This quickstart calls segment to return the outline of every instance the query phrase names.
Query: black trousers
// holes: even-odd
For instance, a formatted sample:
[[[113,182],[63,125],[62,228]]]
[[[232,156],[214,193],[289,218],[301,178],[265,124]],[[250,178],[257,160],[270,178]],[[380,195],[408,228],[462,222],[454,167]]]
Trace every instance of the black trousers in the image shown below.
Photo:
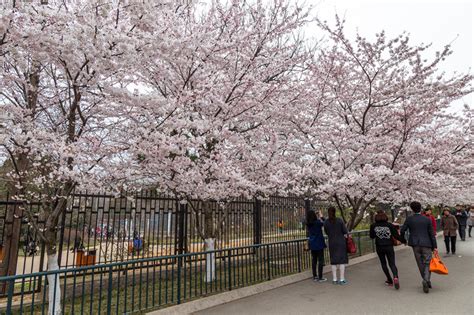
[[[474,226],[470,225],[468,230],[469,236],[470,238],[471,236],[471,231],[473,227]]]
[[[459,225],[458,229],[459,231],[459,233],[461,240],[465,240],[466,228],[466,226],[464,225]]]
[[[456,250],[456,236],[445,236],[444,239],[445,244],[447,253],[452,252],[452,254],[455,254]],[[450,246],[450,242],[451,244],[451,249]]]
[[[321,279],[323,275],[324,257],[324,249],[320,250],[311,250],[312,260],[312,270],[313,278],[319,277],[317,278]],[[316,266],[318,270],[318,271],[317,275],[316,273]]]
[[[387,278],[387,281],[392,282],[393,282],[392,277],[387,266],[387,261],[390,268],[394,277],[398,278],[398,270],[395,263],[395,255],[393,246],[389,245],[387,246],[377,246],[376,249],[377,254],[380,260],[381,265],[382,269],[385,274]]]

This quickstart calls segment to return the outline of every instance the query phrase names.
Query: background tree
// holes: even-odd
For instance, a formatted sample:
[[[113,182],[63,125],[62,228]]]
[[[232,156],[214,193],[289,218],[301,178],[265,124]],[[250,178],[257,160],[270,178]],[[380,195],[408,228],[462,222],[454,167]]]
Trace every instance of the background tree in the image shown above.
[[[146,50],[137,82],[141,89],[131,99],[137,106],[130,131],[135,139],[133,147],[134,157],[123,176],[124,182],[134,178],[140,183],[155,183],[161,191],[171,192],[187,201],[198,219],[202,216],[198,231],[205,241],[206,249],[212,251],[221,221],[217,219],[215,201],[225,213],[226,202],[239,197],[263,196],[273,191],[286,189],[289,183],[283,179],[288,168],[280,167],[287,162],[283,148],[290,143],[285,122],[295,106],[305,101],[304,75],[310,54],[298,33],[307,22],[307,12],[284,1],[275,1],[268,4],[235,1],[228,3],[214,1],[208,8],[195,3],[177,8],[173,28],[163,25],[171,22],[155,20],[151,29],[166,28],[167,42],[154,41]],[[208,258],[208,281],[214,278],[212,254]]]
[[[366,215],[367,208],[375,202],[386,202],[399,203],[414,199],[425,201],[439,199],[441,190],[461,191],[454,188],[456,182],[470,170],[465,167],[454,167],[453,162],[463,166],[472,164],[472,141],[458,136],[466,125],[462,118],[448,114],[447,110],[451,103],[472,92],[472,76],[467,74],[454,74],[450,76],[440,72],[439,66],[451,53],[448,45],[429,60],[424,58],[425,52],[429,45],[411,46],[408,35],[404,34],[388,40],[384,32],[378,33],[372,42],[358,34],[355,41],[348,40],[344,32],[343,22],[338,19],[335,29],[322,22],[318,24],[328,35],[331,45],[315,59],[315,67],[320,74],[314,76],[313,85],[315,100],[309,107],[305,119],[318,119],[320,124],[312,125],[299,121],[298,128],[306,144],[304,153],[310,157],[312,172],[309,179],[316,192],[332,197],[349,229],[355,228]]]
[[[0,79],[0,109],[5,115],[0,131],[2,152],[7,154],[13,170],[6,175],[14,185],[13,197],[21,203],[20,209],[46,247],[48,258],[48,270],[58,270],[57,236],[58,219],[65,209],[67,200],[75,188],[99,187],[104,188],[104,183],[114,184],[107,179],[113,172],[116,157],[126,149],[126,139],[117,138],[117,130],[126,116],[127,109],[121,106],[119,88],[126,88],[129,73],[128,62],[139,48],[134,40],[135,24],[140,18],[133,5],[81,1],[73,3],[63,2],[43,6],[32,4],[19,4],[14,8],[2,8],[2,28],[4,32],[2,47]],[[53,274],[49,278],[49,313],[61,313],[59,283]],[[36,212],[27,205],[33,200],[41,202],[40,212]]]

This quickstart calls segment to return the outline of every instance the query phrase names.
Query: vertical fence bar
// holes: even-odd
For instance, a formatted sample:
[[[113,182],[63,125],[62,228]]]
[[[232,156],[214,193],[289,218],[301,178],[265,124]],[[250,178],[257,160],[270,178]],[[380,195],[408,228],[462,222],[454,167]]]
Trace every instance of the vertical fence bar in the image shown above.
[[[306,212],[305,214],[306,216],[308,212],[311,211],[311,200],[309,198],[305,198],[304,200],[304,204],[305,212]]]
[[[11,279],[9,282],[8,291],[8,298],[7,303],[6,314],[12,314],[12,305],[13,299],[14,287],[15,279]]]
[[[231,268],[232,270],[231,259],[231,249],[227,250],[227,257],[228,265],[227,263],[228,273],[228,287],[229,291],[232,290],[232,275]]]
[[[65,230],[66,218],[66,213],[67,201],[63,207],[63,210],[62,208],[61,226],[59,227],[60,229],[59,242],[58,261],[58,263],[59,267],[63,267],[61,263],[62,259],[63,246]]]
[[[255,199],[253,213],[254,211],[254,244],[261,244],[262,242],[262,227],[261,214],[262,204],[261,200],[257,199]]]
[[[361,238],[361,233],[359,232],[357,232],[357,237],[358,235],[357,240],[358,242],[359,256],[362,256]]]
[[[184,246],[185,242],[185,218],[187,211],[187,204],[183,202],[179,202],[178,205],[178,215],[177,222],[178,224],[177,229],[178,227],[177,236],[177,254],[183,254],[185,250]]]
[[[300,243],[298,242],[296,242],[297,250],[298,267],[298,272],[301,273],[302,269],[301,258],[301,254]]]
[[[111,266],[110,265],[108,275],[107,302],[107,315],[110,315],[111,313],[112,294],[113,276],[113,267]],[[134,290],[134,288],[131,289]]]
[[[267,269],[268,275],[267,273],[268,280],[271,280],[270,257],[270,244],[268,244],[267,246],[266,244],[266,248],[267,264]]]
[[[183,257],[181,255],[179,256],[178,257],[177,276],[177,304],[180,304],[181,302],[181,277],[182,261]]]

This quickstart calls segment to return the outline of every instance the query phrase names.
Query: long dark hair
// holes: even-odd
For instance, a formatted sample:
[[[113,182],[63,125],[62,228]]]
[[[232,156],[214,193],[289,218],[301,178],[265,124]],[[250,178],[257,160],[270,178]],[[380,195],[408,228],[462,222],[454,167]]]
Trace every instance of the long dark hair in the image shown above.
[[[329,222],[334,223],[336,222],[336,211],[335,207],[331,206],[328,209],[328,218]]]
[[[306,222],[308,226],[312,225],[317,219],[317,217],[315,211],[311,210],[307,212],[306,217]]]

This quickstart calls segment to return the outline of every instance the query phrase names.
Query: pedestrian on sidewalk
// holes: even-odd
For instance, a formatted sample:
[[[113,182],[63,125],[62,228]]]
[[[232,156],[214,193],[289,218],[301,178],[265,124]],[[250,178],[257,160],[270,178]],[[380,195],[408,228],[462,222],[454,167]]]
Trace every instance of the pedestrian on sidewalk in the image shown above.
[[[412,247],[417,264],[423,281],[422,280],[423,291],[428,294],[431,287],[431,273],[429,269],[432,253],[437,250],[437,244],[432,225],[431,220],[421,215],[421,203],[414,201],[410,203],[410,207],[414,214],[407,218],[401,229],[401,237],[405,240],[405,234],[408,230],[409,236],[408,245]]]
[[[318,282],[324,282],[328,280],[323,277],[324,257],[324,249],[327,247],[325,241],[324,236],[322,230],[324,223],[323,224],[324,219],[322,217],[320,212],[316,213],[315,211],[310,210],[307,214],[306,224],[307,226],[309,241],[309,249],[311,250],[312,262],[312,267],[313,281]]]
[[[465,236],[468,216],[466,211],[463,209],[461,205],[457,205],[456,208],[456,212],[455,216],[456,218],[458,223],[459,235],[461,239],[461,241],[465,241]]]
[[[423,212],[423,215],[430,219],[432,223],[435,237],[436,237],[437,229],[437,225],[435,217],[432,214],[432,209],[429,205]]]
[[[458,223],[456,218],[451,214],[449,208],[445,208],[443,212],[443,216],[441,220],[441,224],[443,232],[444,239],[446,250],[446,255],[449,255],[451,250],[451,252],[454,256],[456,252],[456,240],[458,227]]]
[[[333,284],[338,284],[343,285],[347,284],[347,280],[345,278],[345,266],[348,262],[348,258],[346,240],[348,236],[348,231],[342,219],[336,217],[336,208],[332,206],[328,208],[328,219],[324,223],[324,230],[328,237],[328,242],[333,280]],[[337,270],[338,268],[340,273],[339,282],[337,275]]]
[[[469,213],[468,224],[469,229],[468,230],[469,237],[471,237],[471,231],[474,225],[474,205],[471,205]]]
[[[388,221],[388,217],[384,211],[378,211],[374,218],[375,222],[370,227],[370,238],[375,239],[376,248],[376,252],[379,258],[383,272],[384,272],[387,279],[384,283],[389,286],[395,286],[395,289],[399,290],[399,281],[398,270],[395,262],[394,239],[401,242],[406,241],[401,238],[397,230],[393,224]],[[393,275],[393,280],[387,265],[387,260]]]

